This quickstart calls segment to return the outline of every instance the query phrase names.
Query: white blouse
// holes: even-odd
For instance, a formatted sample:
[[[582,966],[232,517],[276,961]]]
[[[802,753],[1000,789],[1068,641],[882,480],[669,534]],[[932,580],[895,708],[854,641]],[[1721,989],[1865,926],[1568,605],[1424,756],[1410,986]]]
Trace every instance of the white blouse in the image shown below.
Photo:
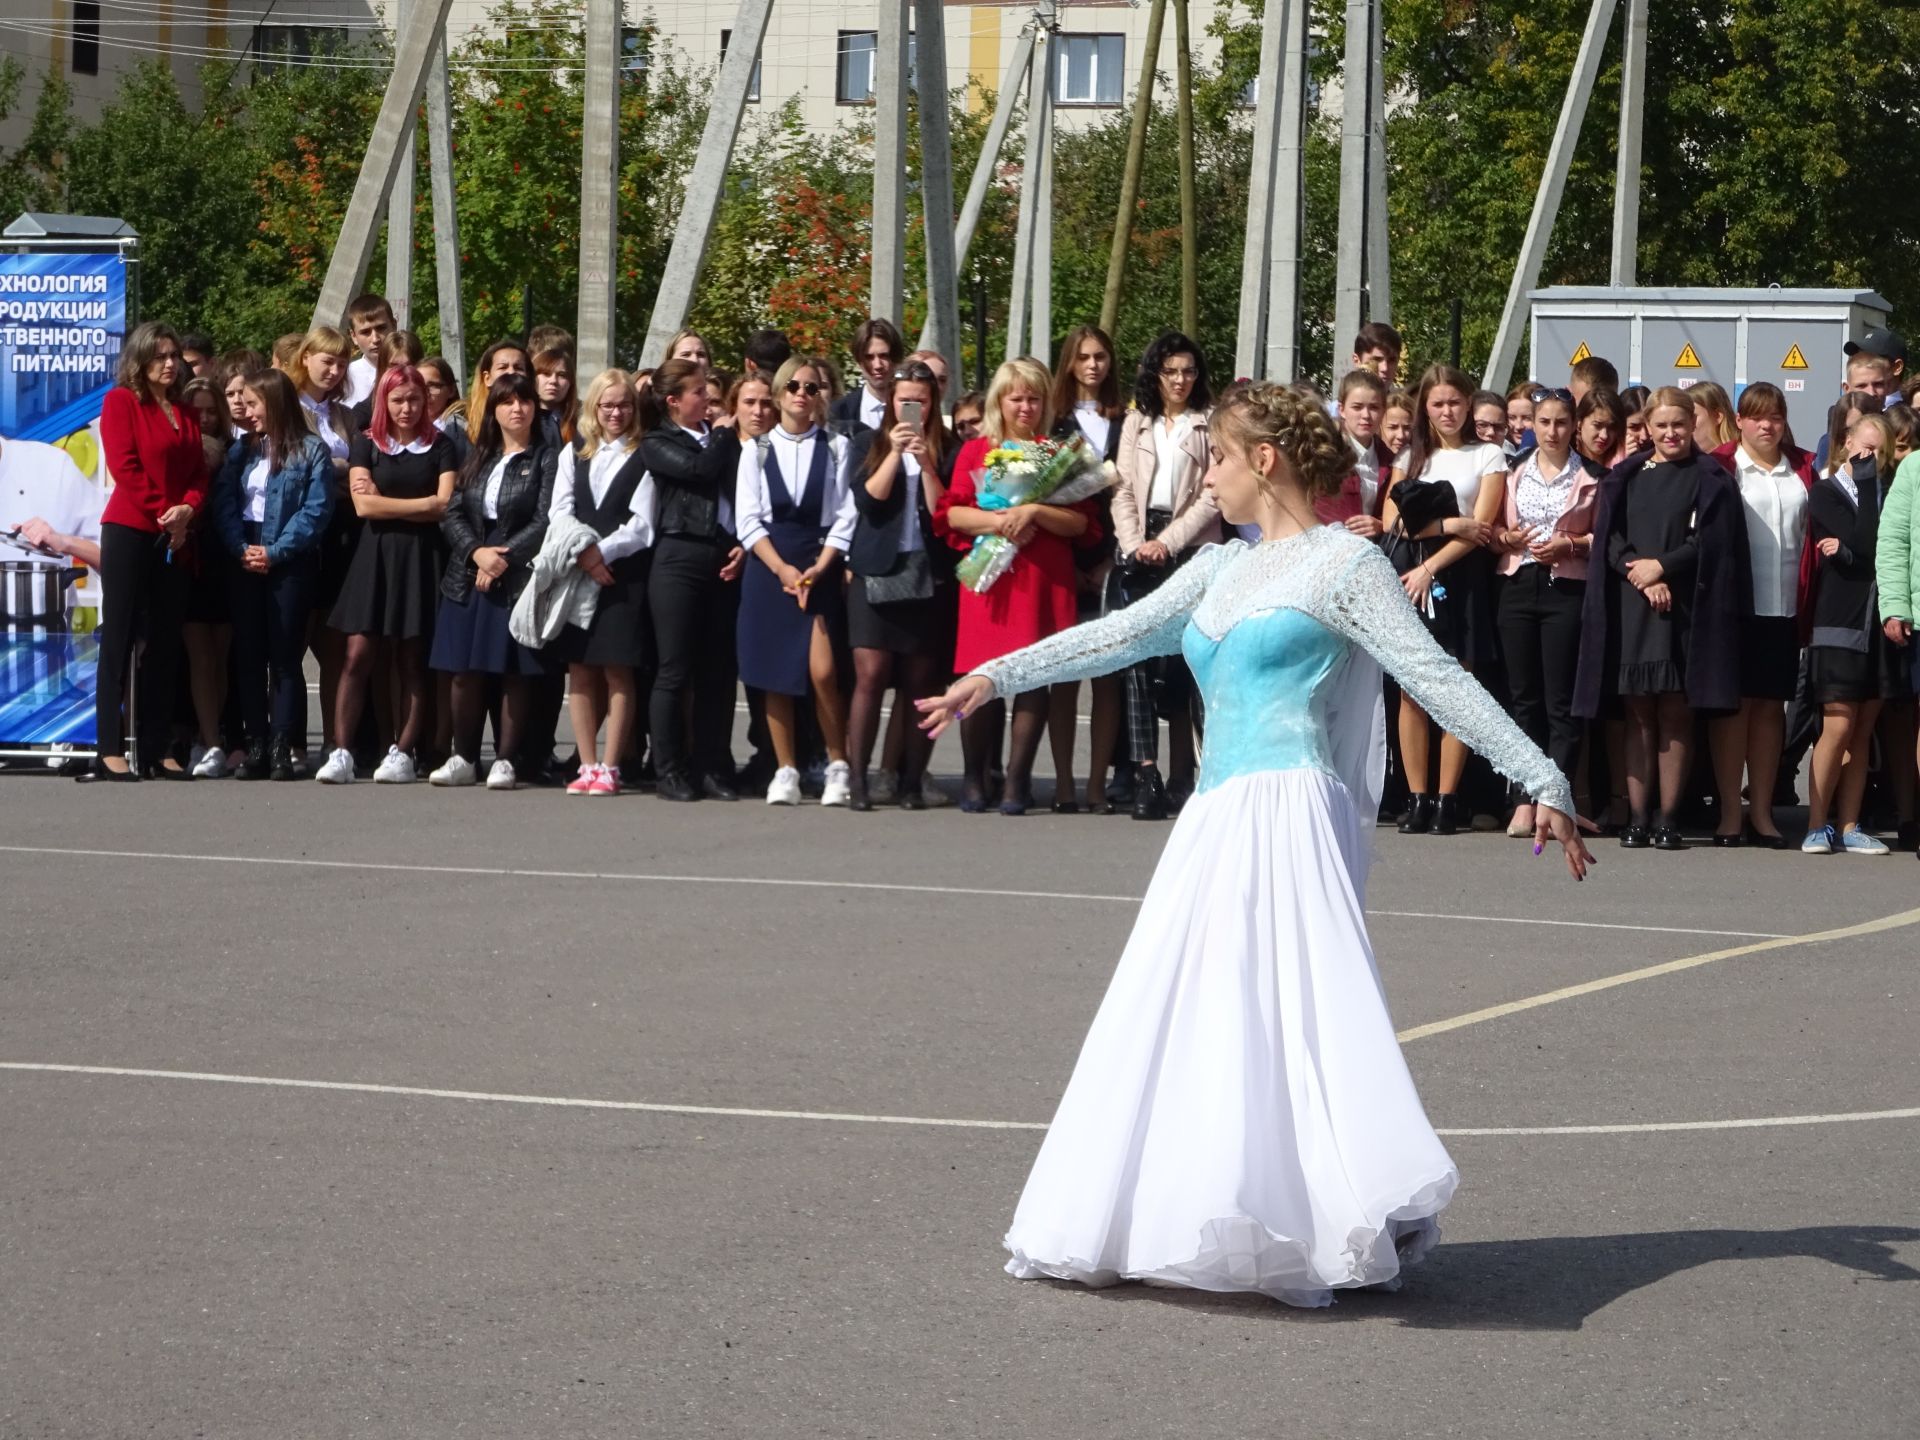
[[[1453,449],[1439,449],[1430,453],[1423,473],[1414,479],[1445,482],[1452,485],[1458,497],[1460,513],[1463,517],[1473,515],[1482,480],[1490,474],[1504,475],[1508,467],[1502,447],[1491,443],[1477,443]]]
[[[1076,401],[1073,419],[1094,455],[1102,457],[1106,455],[1114,421],[1101,413],[1098,401]]]
[[[244,494],[244,519],[254,523],[263,523],[266,493],[271,466],[263,445],[261,454],[248,468],[243,478]]]
[[[654,539],[655,484],[650,472],[642,476],[634,491],[628,518],[598,542],[602,560],[609,564],[650,547]],[[601,444],[588,462],[588,487],[596,505],[603,502],[614,479],[633,452],[633,447],[611,442]],[[561,453],[549,513],[549,519],[574,518],[578,456],[574,446],[566,446]]]
[[[1522,527],[1531,527],[1544,534],[1552,530],[1566,510],[1582,472],[1582,464],[1578,455],[1570,451],[1566,464],[1559,474],[1551,477],[1542,472],[1539,449],[1533,449],[1521,461],[1514,485],[1515,510]],[[1521,565],[1537,563],[1530,549],[1519,552]]]
[[[1371,442],[1363,442],[1349,435],[1349,443],[1355,453],[1354,468],[1361,487],[1363,513],[1372,515],[1380,486],[1380,472],[1374,446]]]
[[[1194,428],[1199,418],[1194,411],[1188,410],[1173,418],[1169,427],[1165,417],[1152,421],[1148,429],[1155,448],[1155,469],[1148,499],[1148,510],[1173,511],[1175,503],[1180,466],[1185,458],[1184,441]]]
[[[332,405],[314,401],[302,391],[300,395],[300,402],[307,415],[310,428],[326,445],[333,458],[343,460],[347,458],[349,446],[347,439],[336,430],[332,423]]]
[[[767,538],[772,520],[772,502],[766,478],[763,455],[771,454],[796,505],[802,499],[817,445],[828,445],[827,473],[822,513],[830,527],[824,545],[846,553],[858,519],[845,466],[846,440],[816,428],[797,436],[778,426],[759,442],[744,445],[735,482],[734,515],[739,543],[750,552],[760,538]]]
[[[1795,615],[1801,558],[1808,527],[1808,491],[1783,454],[1771,468],[1764,467],[1741,446],[1735,450],[1735,471],[1744,508],[1751,563],[1754,614],[1765,617],[1791,617]]]
[[[498,518],[498,504],[505,473],[510,457],[502,456],[489,471],[485,484],[484,497],[484,514],[487,519],[494,520]]]

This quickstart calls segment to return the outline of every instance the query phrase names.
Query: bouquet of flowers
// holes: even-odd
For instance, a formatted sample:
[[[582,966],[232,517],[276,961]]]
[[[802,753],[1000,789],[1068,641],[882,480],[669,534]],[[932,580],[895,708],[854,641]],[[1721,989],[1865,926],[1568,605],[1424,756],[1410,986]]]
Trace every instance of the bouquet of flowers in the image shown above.
[[[1113,466],[1089,451],[1081,434],[1067,440],[1003,441],[987,453],[976,491],[975,507],[993,513],[1036,502],[1064,506],[1088,498],[1112,486],[1118,478]],[[1016,561],[1020,548],[1002,535],[978,535],[956,571],[961,582],[976,593],[985,593]]]

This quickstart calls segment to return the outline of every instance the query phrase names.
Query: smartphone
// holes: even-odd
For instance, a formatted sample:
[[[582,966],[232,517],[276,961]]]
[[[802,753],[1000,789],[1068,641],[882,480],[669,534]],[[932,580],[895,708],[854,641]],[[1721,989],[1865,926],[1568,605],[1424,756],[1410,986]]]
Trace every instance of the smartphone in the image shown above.
[[[924,428],[924,407],[921,401],[904,401],[898,408],[898,419],[900,423],[918,431]]]

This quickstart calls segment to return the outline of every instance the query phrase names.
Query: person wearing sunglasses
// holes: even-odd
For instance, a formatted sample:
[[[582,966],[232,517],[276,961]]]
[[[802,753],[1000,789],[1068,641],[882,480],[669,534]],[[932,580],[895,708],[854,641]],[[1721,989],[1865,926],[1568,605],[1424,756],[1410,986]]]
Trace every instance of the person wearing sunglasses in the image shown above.
[[[778,767],[765,797],[770,805],[798,805],[801,795],[795,704],[811,691],[828,761],[821,804],[846,807],[851,799],[844,704],[835,661],[836,638],[844,628],[844,585],[839,566],[851,544],[857,516],[849,490],[846,440],[822,430],[816,420],[823,385],[819,369],[809,357],[793,356],[776,372],[774,388],[780,423],[765,436],[741,449],[735,488],[737,531],[748,554],[737,627],[740,681],[764,692],[767,722]]]
[[[1117,559],[1110,594],[1113,608],[1124,608],[1152,593],[1203,545],[1222,538],[1218,505],[1202,483],[1210,466],[1208,413],[1212,400],[1204,358],[1196,342],[1176,331],[1167,331],[1151,343],[1143,354],[1135,381],[1134,404],[1123,425],[1116,462],[1119,478],[1111,500]],[[1126,671],[1126,741],[1135,771],[1134,819],[1159,820],[1178,810],[1192,790],[1195,768],[1193,686],[1184,659],[1169,655],[1142,662]],[[1163,783],[1158,768],[1158,722],[1164,717],[1169,727],[1169,783]]]

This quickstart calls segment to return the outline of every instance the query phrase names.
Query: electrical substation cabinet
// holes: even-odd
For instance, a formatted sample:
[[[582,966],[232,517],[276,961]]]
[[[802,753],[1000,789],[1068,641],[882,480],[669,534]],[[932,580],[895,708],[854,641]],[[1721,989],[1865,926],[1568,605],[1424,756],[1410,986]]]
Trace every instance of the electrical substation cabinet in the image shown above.
[[[1689,387],[1711,379],[1736,399],[1748,384],[1767,380],[1783,389],[1794,435],[1807,445],[1825,431],[1827,412],[1844,387],[1846,341],[1860,339],[1868,328],[1888,325],[1890,303],[1874,291],[1830,289],[1611,288],[1562,286],[1531,291],[1531,377],[1545,386],[1565,386],[1573,364],[1591,354],[1613,362],[1624,385]]]

